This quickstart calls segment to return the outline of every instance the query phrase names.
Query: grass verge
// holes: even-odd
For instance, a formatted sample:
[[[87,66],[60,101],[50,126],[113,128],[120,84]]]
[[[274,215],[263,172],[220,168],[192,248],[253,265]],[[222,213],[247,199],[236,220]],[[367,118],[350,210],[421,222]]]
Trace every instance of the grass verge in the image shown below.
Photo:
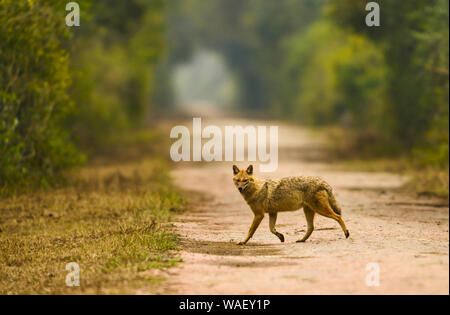
[[[449,170],[445,170],[430,168],[419,170],[413,171],[411,176],[411,180],[408,182],[407,187],[409,187],[420,195],[425,196],[434,196],[449,200]]]
[[[0,294],[81,294],[142,293],[159,293],[162,278],[158,270],[173,266],[177,263],[178,237],[172,231],[170,221],[172,214],[182,209],[184,203],[179,193],[171,184],[166,160],[152,158],[139,161],[110,163],[99,163],[73,171],[71,184],[60,188],[0,198]],[[75,262],[80,265],[80,287],[66,287],[66,263]]]
[[[348,170],[360,170],[369,172],[374,171],[392,172],[408,176],[410,178],[403,188],[420,196],[436,197],[449,200],[449,179],[448,160],[446,167],[438,165],[440,163],[425,163],[421,161],[411,153],[401,156],[393,154],[390,152],[383,151],[383,146],[379,144],[372,146],[370,138],[365,145],[353,139],[356,138],[340,127],[331,127],[315,130],[319,135],[325,139],[329,139],[327,145],[333,153],[337,163],[337,167]],[[435,154],[428,152],[422,152],[422,155],[430,155]],[[381,158],[388,155],[392,156],[387,158]]]

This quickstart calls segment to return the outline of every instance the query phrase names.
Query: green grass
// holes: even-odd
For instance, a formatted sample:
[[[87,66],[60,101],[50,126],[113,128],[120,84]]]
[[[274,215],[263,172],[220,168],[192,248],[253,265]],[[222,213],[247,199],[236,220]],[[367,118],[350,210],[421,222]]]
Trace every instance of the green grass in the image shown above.
[[[154,293],[160,290],[162,278],[156,270],[173,266],[177,263],[178,237],[172,230],[170,220],[173,213],[183,209],[183,201],[177,190],[171,186],[167,163],[159,159],[147,159],[137,162],[98,165],[81,168],[73,171],[71,184],[60,188],[7,197],[0,199],[0,294],[73,294],[92,293],[97,294],[142,292]],[[81,271],[80,275],[81,287],[67,287],[64,281],[68,272],[64,268],[68,262],[75,262],[79,264]]]

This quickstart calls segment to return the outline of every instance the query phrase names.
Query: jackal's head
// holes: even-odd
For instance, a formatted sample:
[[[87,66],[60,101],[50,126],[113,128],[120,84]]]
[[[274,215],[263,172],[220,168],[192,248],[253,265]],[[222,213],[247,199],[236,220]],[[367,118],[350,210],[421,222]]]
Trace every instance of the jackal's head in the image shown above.
[[[254,184],[253,169],[253,165],[247,166],[249,167],[245,170],[241,170],[235,165],[233,165],[233,175],[234,173],[233,179],[234,183],[238,189],[240,193],[242,193]]]

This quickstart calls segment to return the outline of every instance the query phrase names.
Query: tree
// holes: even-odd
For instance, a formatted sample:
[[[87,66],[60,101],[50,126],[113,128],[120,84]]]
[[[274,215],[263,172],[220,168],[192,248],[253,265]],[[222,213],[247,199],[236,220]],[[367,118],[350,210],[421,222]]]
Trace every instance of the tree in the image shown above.
[[[1,186],[19,187],[28,183],[29,179],[36,179],[42,184],[47,183],[48,179],[63,169],[80,162],[82,158],[69,140],[69,135],[62,125],[62,121],[72,110],[73,104],[66,92],[71,83],[68,52],[64,47],[65,40],[69,35],[64,21],[65,11],[60,1],[21,1],[5,0],[0,2],[0,181]]]

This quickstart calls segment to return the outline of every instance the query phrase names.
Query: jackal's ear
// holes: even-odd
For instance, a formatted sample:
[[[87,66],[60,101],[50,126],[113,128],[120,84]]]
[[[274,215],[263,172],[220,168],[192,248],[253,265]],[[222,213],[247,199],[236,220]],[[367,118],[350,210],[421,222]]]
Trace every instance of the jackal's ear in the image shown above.
[[[233,165],[233,171],[234,175],[238,174],[240,170],[239,169],[236,165]]]
[[[248,175],[252,175],[253,173],[253,165],[249,165],[246,171],[246,172]]]

